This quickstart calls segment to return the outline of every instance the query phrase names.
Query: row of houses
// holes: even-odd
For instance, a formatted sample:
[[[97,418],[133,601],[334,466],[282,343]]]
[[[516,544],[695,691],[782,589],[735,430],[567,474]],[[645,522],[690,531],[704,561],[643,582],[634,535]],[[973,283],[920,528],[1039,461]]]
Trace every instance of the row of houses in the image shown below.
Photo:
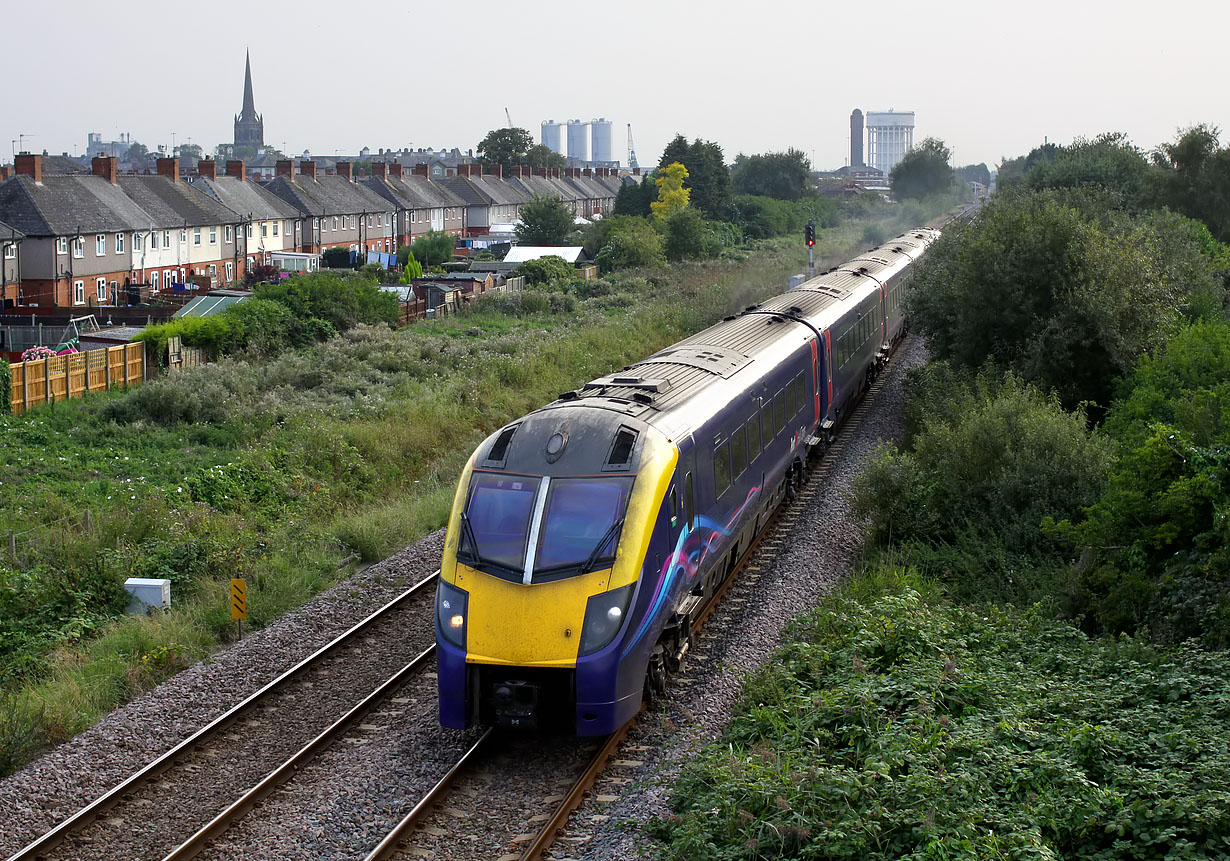
[[[119,174],[116,157],[95,156],[90,174],[45,174],[42,156],[22,152],[11,167],[0,169],[0,292],[4,307],[52,311],[88,306],[136,304],[137,299],[192,283],[214,287],[239,282],[257,266],[271,264],[279,251],[318,255],[329,248],[390,253],[433,230],[461,238],[510,233],[522,205],[537,196],[559,197],[580,218],[609,215],[622,181],[615,170],[517,168],[506,178],[498,167],[462,164],[455,176],[433,179],[426,163],[405,171],[399,163],[374,163],[371,177],[355,178],[351,163],[340,162],[328,173],[319,173],[314,161],[278,161],[272,180],[254,183],[242,161],[227,161],[221,174],[214,159],[201,160],[193,174],[181,173],[179,159],[159,158],[156,174]]]

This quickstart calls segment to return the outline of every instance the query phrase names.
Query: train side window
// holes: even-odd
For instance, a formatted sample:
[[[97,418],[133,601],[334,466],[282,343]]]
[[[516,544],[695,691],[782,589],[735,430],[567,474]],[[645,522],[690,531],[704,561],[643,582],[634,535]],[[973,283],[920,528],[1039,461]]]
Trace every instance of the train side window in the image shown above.
[[[758,457],[762,450],[762,440],[760,422],[760,413],[758,412],[752,416],[747,425],[747,429],[749,448],[749,462],[753,461]]]
[[[731,480],[730,446],[728,442],[717,447],[714,454],[714,474],[715,498],[722,496],[730,486]]]
[[[732,457],[732,476],[737,479],[746,469],[748,460],[747,451],[747,432],[745,427],[740,427],[732,436],[730,441]]]
[[[761,423],[766,446],[768,441],[774,438],[776,434],[773,418],[772,402],[770,398],[768,401],[762,401],[761,418]]]
[[[685,518],[690,530],[695,524],[695,506],[693,486],[693,477],[691,472],[687,472],[685,480],[684,503]]]
[[[775,398],[775,410],[776,416],[775,423],[779,433],[787,427],[787,420],[788,416],[786,402],[786,392],[784,389],[779,392]]]

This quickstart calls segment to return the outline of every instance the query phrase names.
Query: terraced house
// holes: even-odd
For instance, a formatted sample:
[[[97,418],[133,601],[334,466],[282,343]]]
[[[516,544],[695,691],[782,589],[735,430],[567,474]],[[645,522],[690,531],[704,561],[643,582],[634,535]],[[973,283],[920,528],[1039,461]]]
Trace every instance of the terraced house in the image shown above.
[[[44,175],[41,155],[22,153],[15,158],[15,176],[0,185],[0,219],[25,236],[21,243],[21,304],[40,307],[72,307],[114,302],[119,290],[132,280],[132,235],[148,229],[151,218],[117,186],[115,159],[103,156],[93,159],[93,175]]]
[[[276,178],[266,186],[267,190],[295,208],[303,216],[303,226],[297,241],[298,251],[321,254],[325,249],[339,247],[358,252],[370,250],[394,253],[394,222],[395,205],[360,182],[354,181],[351,163],[339,162],[334,175],[318,175],[315,161],[301,161],[297,175],[291,161],[278,161]]]
[[[465,201],[442,184],[434,181],[428,176],[429,164],[415,165],[412,173],[406,174],[401,164],[377,162],[372,165],[373,176],[364,181],[364,185],[394,205],[393,215],[394,250],[402,245],[407,245],[431,231],[445,232],[453,236],[461,236],[465,229]]]
[[[20,303],[20,248],[24,235],[9,225],[0,222],[0,307],[8,308]]]
[[[239,160],[227,161],[224,175],[218,176],[216,161],[203,159],[198,165],[198,176],[189,180],[194,190],[211,198],[238,215],[240,220],[236,233],[238,258],[243,261],[243,272],[250,272],[256,265],[269,264],[274,251],[297,250],[303,222],[300,212],[292,205],[248,179],[245,161]]]

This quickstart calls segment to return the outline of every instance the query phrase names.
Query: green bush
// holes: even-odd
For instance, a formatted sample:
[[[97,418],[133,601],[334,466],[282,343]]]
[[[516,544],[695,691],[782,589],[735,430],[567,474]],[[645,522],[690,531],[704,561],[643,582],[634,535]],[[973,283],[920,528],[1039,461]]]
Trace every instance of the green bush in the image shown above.
[[[576,276],[576,270],[560,256],[550,255],[522,263],[515,268],[511,274],[515,277],[524,277],[528,286],[545,286],[570,283]]]
[[[708,259],[717,255],[722,249],[721,241],[710,228],[703,215],[696,208],[688,207],[674,212],[666,219],[666,233],[664,251],[668,260],[676,261]]]
[[[593,240],[586,239],[587,249],[596,242],[598,250],[594,259],[603,273],[627,268],[658,265],[664,262],[664,238],[645,218],[629,216],[614,216],[597,223],[593,229]]]
[[[351,252],[349,249],[340,247],[332,247],[324,250],[322,254],[322,265],[327,268],[342,269],[346,269],[351,268],[352,264],[351,259]]]
[[[425,267],[438,266],[452,260],[455,240],[445,232],[433,230],[413,242],[411,248],[416,259]]]
[[[675,815],[655,825],[670,859],[1056,859],[1196,859],[1224,857],[1230,849],[1230,796],[1224,780],[1230,761],[1225,715],[1230,702],[1230,656],[1195,649],[1157,650],[1132,640],[1091,640],[1041,610],[963,609],[920,596],[915,578],[873,571],[793,626],[786,643],[746,685],[737,714],[723,738],[686,766],[673,797]]]
[[[303,319],[313,318],[325,321],[339,331],[344,331],[359,323],[396,325],[400,311],[395,295],[381,289],[372,281],[358,277],[341,278],[331,273],[312,273],[292,277],[276,284],[258,285],[255,289],[255,297],[280,302],[295,316]]]

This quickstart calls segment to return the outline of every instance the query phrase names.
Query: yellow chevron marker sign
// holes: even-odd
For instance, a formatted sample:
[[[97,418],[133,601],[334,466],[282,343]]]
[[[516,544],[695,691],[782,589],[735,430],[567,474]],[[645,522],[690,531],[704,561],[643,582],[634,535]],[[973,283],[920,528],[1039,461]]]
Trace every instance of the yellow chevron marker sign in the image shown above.
[[[247,618],[246,588],[246,580],[242,578],[231,578],[231,608],[233,620],[242,620]]]

